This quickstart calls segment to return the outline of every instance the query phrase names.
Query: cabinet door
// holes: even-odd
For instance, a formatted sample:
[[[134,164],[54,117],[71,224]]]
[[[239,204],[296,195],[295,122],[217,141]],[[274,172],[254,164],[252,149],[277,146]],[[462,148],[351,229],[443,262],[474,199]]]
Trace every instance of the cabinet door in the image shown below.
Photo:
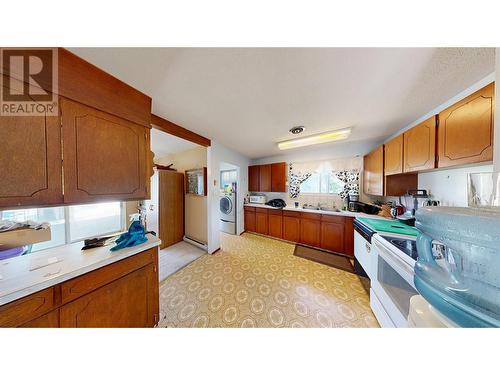
[[[297,217],[283,216],[283,239],[296,243],[300,243],[300,219]]]
[[[344,253],[344,226],[343,224],[327,222],[321,222],[321,248],[327,250],[339,253]]]
[[[275,163],[271,164],[271,192],[286,192],[286,165],[285,161],[280,163]]]
[[[0,307],[0,327],[16,327],[33,320],[47,313],[55,307],[54,292],[54,288],[51,287],[9,303]]]
[[[387,142],[384,146],[385,151],[384,154],[384,171],[385,175],[390,175],[403,173],[403,136],[402,134]]]
[[[248,169],[248,188],[249,192],[256,192],[260,191],[260,167],[259,165],[255,165],[253,166],[249,166]]]
[[[271,214],[271,212],[268,216],[268,227],[269,229],[268,234],[273,237],[280,238],[284,237],[283,236],[283,218],[281,214]]]
[[[158,171],[159,195],[159,236],[162,242],[162,247],[167,247],[182,241],[185,232],[184,223],[184,202],[185,198],[184,193],[184,174],[177,172],[162,170]]]
[[[300,225],[300,243],[301,243],[315,247],[320,247],[321,243],[320,233],[321,229],[321,222],[318,220],[307,219],[301,218]]]
[[[260,191],[265,192],[270,192],[272,187],[271,181],[272,179],[272,169],[271,164],[268,164],[264,165],[260,165]]]
[[[405,132],[403,136],[404,140],[404,172],[411,172],[432,169],[435,167],[435,150],[436,128],[436,117],[434,116]]]
[[[61,109],[63,132],[64,203],[76,203],[100,201],[112,199],[117,200],[148,199],[149,191],[149,167],[147,163],[149,156],[149,135],[150,129],[66,99],[61,99]]]
[[[493,152],[494,82],[443,111],[439,114],[438,137],[438,167],[444,167],[473,163],[492,160]]]
[[[244,219],[245,231],[254,232],[256,231],[256,215],[254,210],[249,210],[245,208],[244,213]]]
[[[149,265],[131,273],[72,302],[62,306],[60,310],[60,322],[62,327],[128,328],[141,327],[152,327],[156,324],[158,317],[158,277],[154,264]]]
[[[375,195],[382,196],[384,191],[384,185],[383,187],[384,177],[384,173],[383,169],[384,165],[384,149],[383,145],[364,156],[363,186],[365,194]]]
[[[59,204],[63,202],[62,191],[62,164],[60,126],[60,116],[0,116],[0,138],[1,142],[0,155],[0,207],[35,206]]]
[[[268,233],[268,216],[267,209],[261,209],[257,208],[255,216],[256,216],[256,232],[262,234],[267,235]]]

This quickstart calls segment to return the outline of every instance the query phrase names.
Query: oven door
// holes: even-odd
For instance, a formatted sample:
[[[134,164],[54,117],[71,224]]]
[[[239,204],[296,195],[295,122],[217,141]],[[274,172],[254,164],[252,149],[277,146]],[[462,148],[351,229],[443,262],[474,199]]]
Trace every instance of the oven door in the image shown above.
[[[378,306],[371,306],[377,316],[377,312],[381,315],[388,315],[396,327],[407,327],[410,302],[410,298],[414,295],[418,294],[414,286],[413,279],[414,273],[413,268],[413,264],[407,262],[391,249],[383,244],[377,238],[372,239],[372,247],[375,255],[373,271],[372,288],[378,299]],[[380,311],[381,306],[385,311]],[[379,308],[379,312],[374,310]]]

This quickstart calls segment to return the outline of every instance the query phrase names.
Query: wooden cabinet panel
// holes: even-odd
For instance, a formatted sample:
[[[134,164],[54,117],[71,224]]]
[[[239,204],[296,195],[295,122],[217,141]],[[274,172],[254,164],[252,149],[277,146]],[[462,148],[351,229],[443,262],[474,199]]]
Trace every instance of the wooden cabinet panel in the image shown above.
[[[89,294],[61,307],[60,314],[60,323],[62,327],[93,327],[97,328],[114,327],[152,327],[156,324],[158,317],[157,305],[158,295],[158,283],[157,274],[153,269],[154,265],[150,264],[123,277]],[[156,276],[156,282],[152,281]]]
[[[321,223],[319,219],[319,214],[318,216],[318,220],[308,219],[302,217],[300,221],[300,243],[301,243],[315,247],[320,247],[321,243],[321,239],[320,235],[321,229]]]
[[[271,164],[266,164],[264,165],[260,165],[259,172],[260,170],[260,190],[258,191],[266,192],[270,192],[272,187],[272,169]]]
[[[283,218],[283,236],[282,238],[288,241],[294,242],[296,243],[300,242],[300,217],[284,215]]]
[[[384,193],[384,149],[383,144],[368,154],[364,156],[363,184],[363,187],[365,194],[382,196]]]
[[[403,173],[403,136],[402,134],[387,142],[384,146],[384,171],[385,175],[390,175]]]
[[[339,253],[344,253],[344,224],[329,222],[321,222],[321,243],[320,247],[323,249]]]
[[[143,267],[150,263],[157,264],[158,250],[154,248],[140,253],[134,256],[126,258],[120,261],[67,281],[61,284],[61,299],[63,304],[71,301],[103,286],[133,271]]]
[[[30,321],[22,325],[21,327],[26,328],[59,328],[59,308],[48,313],[43,315],[40,317]]]
[[[494,112],[494,83],[491,84],[478,91],[439,113],[438,138],[438,167],[444,167],[473,163],[492,160],[493,156],[493,134]]]
[[[275,163],[271,164],[271,192],[286,192],[286,162],[281,162],[279,163]]]
[[[436,116],[434,116],[405,132],[403,136],[404,140],[404,172],[412,172],[433,169],[435,166],[436,130]]]
[[[54,288],[51,287],[18,300],[12,302],[0,307],[0,327],[16,327],[43,315],[53,309],[55,305],[54,298]]]
[[[253,166],[249,166],[248,169],[248,191],[251,192],[256,192],[260,191],[260,167],[259,165],[255,165]]]
[[[256,231],[256,218],[255,209],[250,209],[246,207],[245,206],[244,213],[244,221],[245,231],[254,232]]]
[[[283,236],[283,217],[280,210],[279,214],[274,212],[272,213],[270,212],[274,211],[278,211],[276,210],[269,210],[268,221],[268,235],[273,236],[271,237],[282,238]]]
[[[0,207],[31,206],[51,205],[63,202],[62,191],[62,171],[60,125],[60,116],[0,116],[0,138],[1,142],[0,161]],[[32,104],[37,104],[33,100]]]
[[[355,220],[351,217],[346,217],[344,228],[344,254],[345,254],[352,257],[354,256],[354,233],[353,220]]]
[[[100,201],[110,199],[117,200],[148,199],[149,193],[149,170],[147,163],[149,156],[149,135],[150,129],[66,99],[60,99],[63,133],[64,200],[65,203],[76,203]]]
[[[267,209],[261,209],[257,208],[256,211],[255,215],[256,219],[256,226],[255,231],[258,233],[266,235],[268,234],[268,216]]]

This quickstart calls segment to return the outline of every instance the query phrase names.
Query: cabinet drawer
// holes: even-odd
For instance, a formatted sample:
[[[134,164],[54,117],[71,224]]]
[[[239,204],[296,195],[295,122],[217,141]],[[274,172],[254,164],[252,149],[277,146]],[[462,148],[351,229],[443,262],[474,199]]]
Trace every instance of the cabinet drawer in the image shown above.
[[[310,213],[302,212],[301,211],[300,216],[302,219],[315,220],[319,220],[321,219],[321,215],[320,214]]]
[[[59,328],[59,308],[48,313],[43,315],[40,317],[30,321],[22,325],[21,327],[26,328]]]
[[[295,211],[291,211],[285,210],[283,212],[283,216],[292,217],[300,217],[300,213]]]
[[[50,288],[43,290],[0,307],[0,327],[15,327],[23,324],[37,318],[51,310],[54,306],[54,288]]]
[[[277,216],[281,216],[283,215],[283,211],[280,209],[268,209],[268,214],[270,215]]]
[[[255,209],[255,207],[251,207],[245,206],[244,209],[244,211],[251,212],[255,212],[256,207]]]
[[[266,208],[255,208],[256,213],[261,213],[266,214],[268,213],[268,209]]]
[[[157,255],[157,249],[153,248],[105,267],[103,267],[84,275],[70,280],[61,284],[62,305],[90,292],[109,283],[151,263],[156,263]]]
[[[326,222],[342,224],[346,223],[345,222],[345,217],[341,216],[327,215],[321,215],[321,221]]]

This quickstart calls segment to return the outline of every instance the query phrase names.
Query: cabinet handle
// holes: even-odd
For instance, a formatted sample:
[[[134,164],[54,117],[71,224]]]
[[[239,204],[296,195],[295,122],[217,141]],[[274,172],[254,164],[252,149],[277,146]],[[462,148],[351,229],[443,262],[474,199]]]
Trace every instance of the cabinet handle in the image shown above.
[[[370,253],[371,249],[371,247],[369,243],[365,243],[365,246],[367,253]]]

